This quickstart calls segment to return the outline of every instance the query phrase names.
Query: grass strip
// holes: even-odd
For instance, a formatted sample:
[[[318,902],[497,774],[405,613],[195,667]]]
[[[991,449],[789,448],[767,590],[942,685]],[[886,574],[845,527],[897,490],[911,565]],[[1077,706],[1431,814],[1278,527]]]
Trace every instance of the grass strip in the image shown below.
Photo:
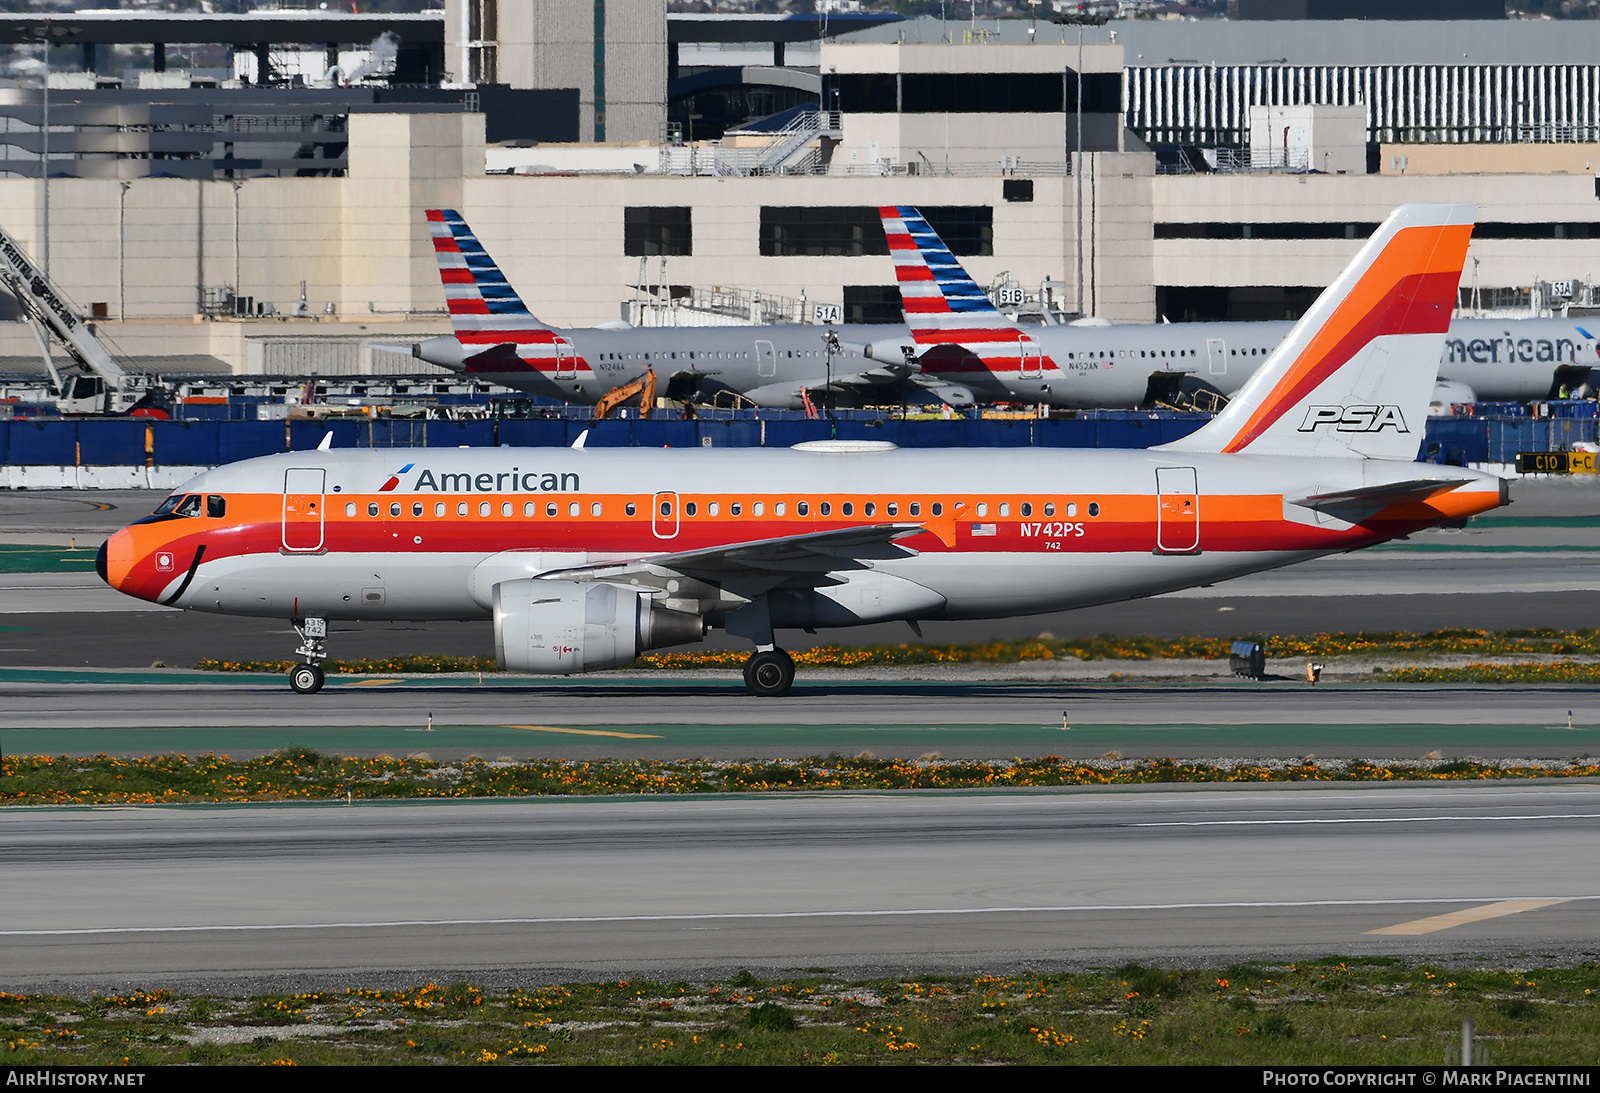
[[[791,653],[798,668],[827,668],[976,663],[1010,663],[1059,659],[1093,660],[1224,659],[1234,638],[1176,638],[1100,636],[1066,639],[1044,635],[1031,639],[942,645],[910,643],[845,647],[829,645]],[[1575,631],[1540,629],[1495,631],[1451,629],[1423,633],[1397,632],[1322,633],[1301,637],[1242,635],[1238,640],[1262,641],[1268,659],[1364,655],[1461,654],[1485,656],[1600,655],[1600,630],[1585,628]],[[374,660],[326,661],[323,669],[335,673],[500,671],[497,662],[486,658],[425,655]],[[630,667],[672,670],[742,667],[749,653],[739,651],[694,651],[644,655]],[[263,672],[288,671],[291,661],[224,661],[207,659],[194,666],[201,670]]]
[[[622,980],[589,984],[536,983],[495,990],[464,983],[229,996],[178,993],[159,987],[90,996],[0,993],[0,1065],[321,1064],[809,1064],[916,1063],[1015,1064],[1446,1065],[1459,1061],[1459,1033],[1464,1016],[1475,1022],[1475,1061],[1484,1066],[1600,1064],[1600,967],[1513,969],[1409,963],[1384,957],[1334,958],[1285,965],[1250,963],[1219,968],[1170,970],[1136,965],[1074,973],[850,979],[817,967],[797,976],[764,981],[747,972],[719,982]]]
[[[1476,663],[1451,667],[1405,667],[1374,673],[1373,679],[1386,682],[1417,683],[1477,683],[1500,684],[1533,683],[1582,684],[1600,683],[1600,663],[1576,661],[1502,664]]]
[[[314,800],[683,794],[845,790],[902,790],[1180,783],[1348,781],[1469,781],[1600,776],[1600,760],[1418,762],[1397,764],[1336,760],[1262,761],[1232,764],[1106,758],[1094,761],[1049,758],[987,761],[828,756],[752,762],[706,760],[490,760],[438,761],[422,758],[328,756],[309,749],[286,749],[265,756],[238,760],[222,755],[134,757],[5,756],[0,762],[0,805],[155,804]]]

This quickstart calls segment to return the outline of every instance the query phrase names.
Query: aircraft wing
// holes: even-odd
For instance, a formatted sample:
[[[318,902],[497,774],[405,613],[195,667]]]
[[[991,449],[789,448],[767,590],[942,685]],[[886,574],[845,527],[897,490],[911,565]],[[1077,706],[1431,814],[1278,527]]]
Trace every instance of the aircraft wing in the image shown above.
[[[608,580],[657,578],[676,573],[720,585],[742,577],[779,578],[776,583],[796,583],[806,587],[826,582],[826,574],[837,570],[866,568],[869,561],[914,556],[918,551],[899,545],[896,541],[929,530],[920,524],[880,524],[868,526],[789,536],[612,563],[602,563],[545,573],[540,576],[566,580]]]
[[[1435,495],[1467,484],[1467,480],[1455,479],[1428,478],[1317,494],[1295,499],[1286,499],[1289,504],[1326,511],[1339,509],[1362,508],[1378,509],[1392,505],[1421,501]]]

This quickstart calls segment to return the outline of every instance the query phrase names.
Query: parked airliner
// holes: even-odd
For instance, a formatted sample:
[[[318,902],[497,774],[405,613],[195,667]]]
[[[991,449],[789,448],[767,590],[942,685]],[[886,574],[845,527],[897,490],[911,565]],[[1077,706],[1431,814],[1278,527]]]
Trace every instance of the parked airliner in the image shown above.
[[[634,328],[621,323],[603,327],[559,329],[546,325],[532,314],[460,214],[452,210],[429,210],[427,215],[454,333],[417,343],[412,352],[422,360],[490,382],[554,399],[592,404],[607,392],[653,371],[667,397],[708,401],[727,391],[754,405],[799,410],[808,398],[821,403],[829,390],[852,398],[910,382],[955,405],[970,405],[974,399],[967,390],[919,374],[919,367],[902,356],[892,361],[873,361],[864,356],[865,342],[905,337],[904,326],[852,326],[843,340],[838,328],[796,324]]]
[[[1468,205],[1407,205],[1391,215],[1220,415],[1181,441],[1149,450],[895,450],[890,445],[817,442],[792,450],[320,449],[246,460],[195,476],[148,518],[113,534],[97,555],[100,576],[128,596],[189,610],[291,619],[303,639],[289,684],[302,693],[321,688],[329,619],[492,619],[499,662],[509,671],[568,674],[620,666],[647,650],[697,641],[713,626],[752,643],[745,684],[756,695],[783,695],[793,683],[793,660],[775,644],[778,629],[1032,614],[1155,595],[1370,545],[1504,505],[1506,483],[1482,472],[1414,463],[1476,209]]]
[[[1183,377],[1192,377],[1229,396],[1238,391],[1296,326],[1293,322],[1194,322],[1190,323],[1021,325],[1000,313],[914,206],[885,206],[880,211],[917,359],[948,382],[968,387],[981,401],[1019,400],[1069,408],[1132,406],[1179,387]],[[1539,399],[1558,396],[1563,389],[1594,395],[1587,371],[1600,364],[1600,327],[1582,319],[1454,319],[1441,354],[1439,397],[1450,402]],[[904,333],[867,345],[870,358],[905,361]]]

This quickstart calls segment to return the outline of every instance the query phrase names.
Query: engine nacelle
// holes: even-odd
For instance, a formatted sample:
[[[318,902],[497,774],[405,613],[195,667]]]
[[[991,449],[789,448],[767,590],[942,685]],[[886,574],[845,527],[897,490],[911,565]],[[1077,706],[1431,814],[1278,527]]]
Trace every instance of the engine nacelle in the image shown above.
[[[553,674],[572,674],[621,666],[645,650],[701,640],[705,629],[702,616],[658,607],[643,591],[628,586],[528,578],[501,582],[493,587],[493,609],[497,659],[505,670]]]
[[[902,365],[906,362],[908,349],[913,362],[918,358],[918,347],[910,336],[898,338],[882,339],[866,345],[863,351],[866,357],[875,361],[890,365]]]

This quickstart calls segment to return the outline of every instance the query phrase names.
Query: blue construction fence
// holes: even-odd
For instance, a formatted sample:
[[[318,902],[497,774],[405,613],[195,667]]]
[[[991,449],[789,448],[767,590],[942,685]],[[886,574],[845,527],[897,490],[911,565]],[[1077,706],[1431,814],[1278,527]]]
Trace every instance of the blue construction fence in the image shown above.
[[[915,420],[847,418],[836,420],[754,416],[692,420],[679,419],[443,421],[404,419],[320,422],[81,420],[0,420],[0,464],[73,466],[211,466],[263,455],[315,448],[330,431],[336,448],[538,446],[568,446],[587,430],[587,447],[779,447],[825,439],[888,441],[907,448],[1143,448],[1177,440],[1205,424],[1206,414],[1103,413],[1067,419],[996,419]],[[1536,419],[1496,416],[1430,418],[1420,456],[1444,463],[1513,462],[1518,452],[1566,450],[1576,443],[1596,441],[1596,418],[1563,416]]]

